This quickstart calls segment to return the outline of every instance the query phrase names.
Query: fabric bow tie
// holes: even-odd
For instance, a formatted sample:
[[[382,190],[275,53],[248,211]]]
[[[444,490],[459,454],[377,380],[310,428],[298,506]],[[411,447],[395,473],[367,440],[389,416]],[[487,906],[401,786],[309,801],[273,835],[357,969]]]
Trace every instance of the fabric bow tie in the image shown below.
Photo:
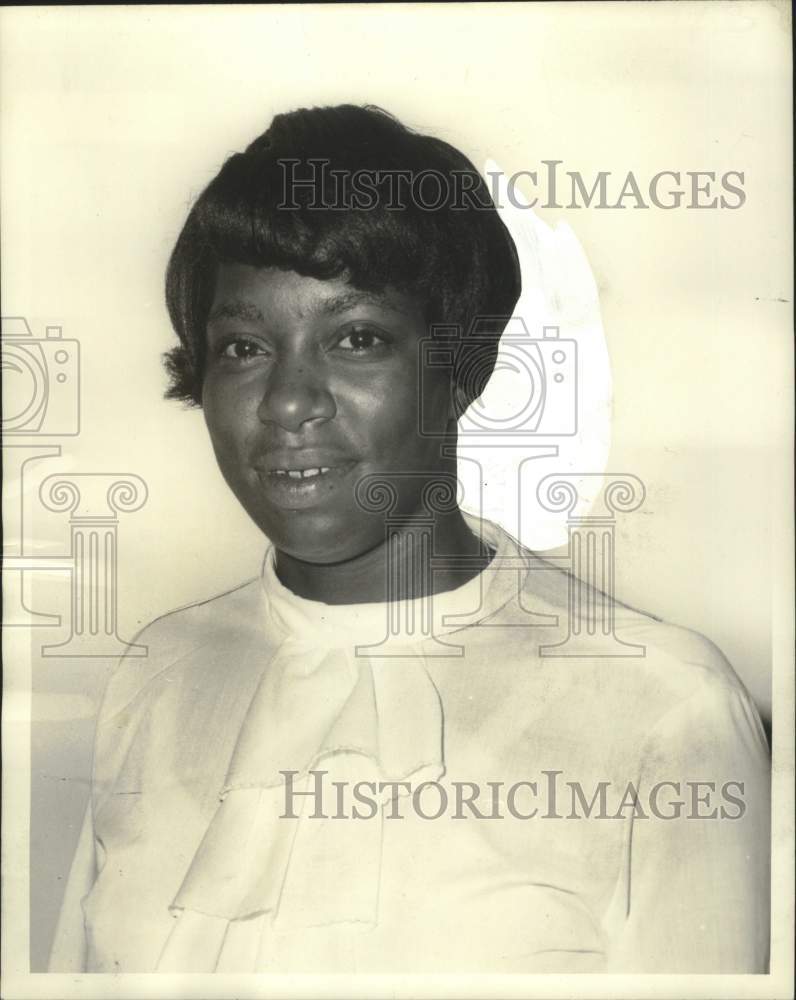
[[[186,969],[186,950],[190,950],[190,968],[196,969],[196,939],[204,941],[200,954],[209,971],[216,966],[229,921],[247,920],[268,912],[281,928],[343,922],[375,923],[381,859],[382,811],[367,820],[334,819],[333,781],[342,781],[349,789],[356,781],[436,781],[444,772],[441,704],[421,657],[408,648],[405,655],[376,660],[356,657],[346,649],[321,650],[288,638],[267,669],[250,705],[230,764],[219,805],[170,909],[177,918],[158,965],[160,971]],[[324,771],[322,801],[313,796],[315,771]],[[284,772],[290,772],[290,800]]]

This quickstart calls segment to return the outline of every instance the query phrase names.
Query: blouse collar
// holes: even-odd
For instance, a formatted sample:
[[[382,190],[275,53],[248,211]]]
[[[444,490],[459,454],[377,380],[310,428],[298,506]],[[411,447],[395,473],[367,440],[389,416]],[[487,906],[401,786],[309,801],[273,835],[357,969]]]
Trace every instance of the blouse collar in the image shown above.
[[[276,574],[276,550],[271,544],[266,552],[261,577],[267,618],[288,638],[297,643],[327,648],[372,643],[416,643],[430,637],[454,632],[486,616],[507,601],[517,584],[516,567],[514,573],[500,572],[500,565],[504,558],[519,555],[517,543],[498,526],[469,514],[463,513],[466,523],[475,536],[495,552],[488,567],[459,587],[423,598],[387,602],[374,602],[333,605],[300,597],[286,587]]]

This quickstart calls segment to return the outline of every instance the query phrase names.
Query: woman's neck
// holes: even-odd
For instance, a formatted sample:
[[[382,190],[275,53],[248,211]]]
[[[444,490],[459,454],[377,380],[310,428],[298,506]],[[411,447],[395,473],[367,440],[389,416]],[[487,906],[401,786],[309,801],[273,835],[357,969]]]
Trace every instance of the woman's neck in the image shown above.
[[[483,570],[491,562],[492,554],[467,525],[460,511],[456,509],[453,513],[437,517],[431,530],[425,525],[415,527],[410,523],[374,548],[350,560],[334,564],[320,564],[304,562],[277,550],[276,573],[283,585],[302,598],[335,605],[408,600],[452,590],[463,585]]]

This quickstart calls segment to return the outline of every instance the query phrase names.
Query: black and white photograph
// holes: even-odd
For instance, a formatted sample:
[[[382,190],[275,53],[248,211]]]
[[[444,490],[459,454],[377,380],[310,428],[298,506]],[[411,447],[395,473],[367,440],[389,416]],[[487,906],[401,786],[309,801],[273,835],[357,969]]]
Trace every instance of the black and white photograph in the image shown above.
[[[793,242],[791,5],[763,0],[630,0],[623,2],[41,6],[0,8],[0,196],[2,200],[3,696],[2,996],[7,997],[793,997]]]

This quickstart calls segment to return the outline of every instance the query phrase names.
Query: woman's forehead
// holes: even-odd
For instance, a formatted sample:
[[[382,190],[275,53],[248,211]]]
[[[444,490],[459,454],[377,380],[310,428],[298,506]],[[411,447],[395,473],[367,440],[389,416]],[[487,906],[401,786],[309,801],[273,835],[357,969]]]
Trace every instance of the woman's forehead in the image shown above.
[[[343,277],[321,279],[274,267],[255,267],[250,264],[220,264],[215,285],[215,293],[209,316],[209,322],[225,319],[238,319],[254,322],[263,321],[267,313],[284,312],[302,320],[320,317],[333,317],[358,308],[381,310],[402,314],[412,319],[423,313],[423,303],[417,297],[390,287],[379,290],[358,289]]]

